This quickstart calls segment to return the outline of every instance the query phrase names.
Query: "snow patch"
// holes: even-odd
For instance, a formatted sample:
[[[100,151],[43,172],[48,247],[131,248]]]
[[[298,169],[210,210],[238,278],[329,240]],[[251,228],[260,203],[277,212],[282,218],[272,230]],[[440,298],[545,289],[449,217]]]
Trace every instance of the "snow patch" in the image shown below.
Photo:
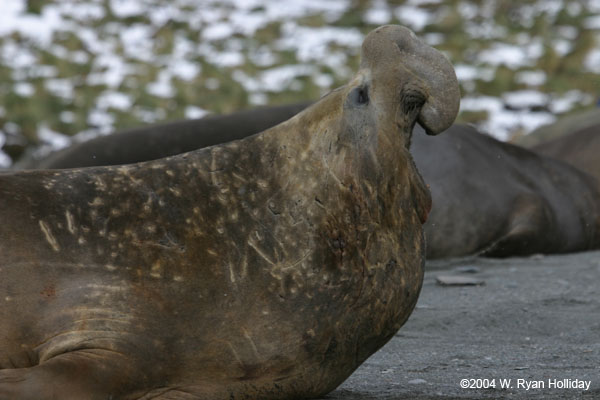
[[[185,107],[185,111],[184,114],[186,119],[195,119],[202,118],[211,112],[209,111],[196,106],[190,106],[192,105]]]
[[[53,33],[58,30],[63,30],[73,25],[62,18],[57,5],[45,5],[42,9],[40,15],[25,13],[25,1],[13,0],[2,0],[0,3],[0,36],[10,36],[11,33],[17,32],[30,40],[43,46],[49,46],[52,40]]]
[[[597,16],[591,16],[586,18],[583,22],[583,26],[588,29],[593,30],[600,30],[600,15],[595,15]]]
[[[64,99],[74,99],[74,88],[72,83],[70,79],[49,79],[43,82],[45,87],[51,94],[60,97]]]
[[[375,0],[372,7],[365,11],[363,15],[363,21],[369,24],[376,25],[384,25],[389,23],[392,17],[392,13],[388,6],[387,2],[384,0]]]
[[[113,14],[120,18],[125,18],[137,16],[145,14],[147,9],[145,2],[137,0],[110,0],[109,3],[111,10]]]
[[[71,143],[71,137],[67,136],[52,130],[47,126],[47,125],[43,124],[38,127],[37,134],[38,132],[38,138],[44,143],[44,147],[50,151],[56,151],[68,147]]]
[[[114,124],[115,119],[113,115],[103,110],[97,109],[93,109],[88,113],[87,122],[89,125],[97,128],[101,131],[107,132],[111,130]]]
[[[164,70],[159,72],[158,76],[156,81],[152,82],[147,85],[146,90],[149,94],[159,97],[166,98],[170,98],[175,95],[175,91],[171,83],[171,74],[167,71]]]
[[[70,111],[62,111],[59,115],[59,117],[60,121],[66,124],[70,124],[74,122],[76,116],[74,112]]]
[[[461,111],[486,111],[488,114],[488,119],[478,124],[478,128],[483,132],[503,141],[509,140],[514,132],[518,130],[525,132],[530,132],[540,126],[554,122],[556,118],[554,115],[548,112],[533,112],[528,109],[524,109],[510,110],[505,107],[502,100],[494,97],[486,96],[474,96],[461,99]]]
[[[153,50],[154,43],[153,36],[156,32],[154,28],[148,25],[138,23],[125,27],[120,31],[119,36],[126,56],[138,60],[145,62],[152,63],[155,57]]]
[[[9,168],[12,164],[12,160],[4,151],[0,150],[0,168]],[[1,137],[1,133],[0,131],[0,135]]]
[[[106,110],[110,108],[125,111],[131,108],[133,102],[130,96],[126,94],[118,92],[112,91],[105,91],[97,98],[96,103],[97,108],[102,110]]]
[[[201,43],[197,48],[198,54],[202,56],[205,60],[213,65],[220,67],[234,67],[242,65],[244,62],[244,56],[238,51],[218,51],[214,46],[209,43]]]
[[[476,67],[471,65],[461,64],[455,64],[455,70],[456,74],[459,81],[466,81],[479,80],[490,81],[494,79],[495,73],[495,69],[487,67]]]
[[[14,83],[13,89],[16,94],[22,97],[32,97],[35,92],[35,87],[31,84],[27,82],[19,82],[15,84]]]
[[[234,71],[233,78],[245,88],[249,92],[280,92],[289,89],[297,78],[303,76],[311,76],[317,72],[316,67],[312,65],[300,64],[298,65],[287,65],[266,70],[259,74],[258,77],[252,77],[240,70]]]
[[[535,61],[543,54],[543,44],[538,40],[532,40],[529,44],[520,46],[502,43],[496,43],[489,49],[483,50],[479,55],[479,61],[495,66],[504,65],[511,69],[517,69],[523,67],[531,66],[535,65]]]
[[[429,12],[421,8],[415,6],[409,5],[398,6],[394,11],[394,14],[399,21],[403,24],[411,28],[416,32],[423,30],[423,28],[433,22],[433,15]]]
[[[584,68],[588,71],[596,74],[600,74],[600,48],[596,48],[589,52],[586,57],[584,61]]]
[[[118,56],[111,53],[104,53],[96,57],[94,64],[93,72],[87,76],[87,83],[90,85],[106,85],[112,88],[116,88],[120,86],[126,76],[134,72],[135,69]]]
[[[568,54],[573,48],[573,43],[571,40],[563,39],[558,39],[553,42],[554,51],[555,50],[559,56],[564,56]]]
[[[517,91],[505,93],[502,98],[507,106],[511,108],[518,109],[530,109],[534,107],[540,107],[548,104],[549,100],[549,96],[546,94],[538,91],[532,90],[520,90],[522,91]]]
[[[3,64],[8,66],[13,69],[17,70],[21,69],[25,69],[36,63],[37,59],[33,53],[28,49],[18,45],[11,40],[7,40],[2,47],[0,55]],[[0,27],[2,23],[0,19]]]
[[[276,63],[278,59],[277,55],[270,50],[267,46],[262,46],[255,51],[250,53],[249,56],[250,61],[257,66],[262,67],[267,67],[272,65]]]
[[[541,70],[537,70],[533,71],[520,71],[515,74],[515,80],[516,82],[530,86],[539,86],[544,84],[547,80],[547,76],[545,72]]]
[[[593,97],[588,94],[584,93],[579,90],[571,90],[561,96],[552,99],[550,105],[550,109],[553,113],[558,114],[564,113],[569,111],[578,105],[585,105],[589,104],[593,102]]]
[[[209,41],[222,40],[232,36],[235,31],[229,22],[220,22],[207,27],[202,32],[202,40]]]
[[[282,37],[275,44],[275,48],[279,50],[284,50],[295,51],[297,59],[302,63],[315,62],[326,60],[330,55],[330,46],[334,44],[352,49],[360,49],[364,37],[360,30],[353,28],[325,27],[313,28],[299,26],[294,22],[288,22],[282,25]]]

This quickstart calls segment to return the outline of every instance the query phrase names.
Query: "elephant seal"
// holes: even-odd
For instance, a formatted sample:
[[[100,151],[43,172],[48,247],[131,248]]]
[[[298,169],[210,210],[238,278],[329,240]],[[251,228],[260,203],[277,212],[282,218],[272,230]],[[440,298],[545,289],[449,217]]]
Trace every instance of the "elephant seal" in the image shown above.
[[[459,90],[453,68],[442,54],[424,44],[407,28],[386,25],[371,32],[362,44],[360,69],[348,84],[335,90],[293,118],[273,128],[250,137],[159,160],[131,165],[63,170],[25,171],[0,175],[0,261],[0,400],[54,399],[297,399],[321,396],[338,386],[353,370],[391,338],[412,312],[422,284],[424,253],[422,225],[430,208],[430,196],[408,152],[412,127],[417,120],[433,135],[452,124],[459,108]]]
[[[442,137],[432,139],[423,134],[423,129],[417,125],[414,130],[411,153],[425,181],[432,188],[433,210],[425,227],[428,258],[442,258],[467,255],[498,256],[504,257],[540,253],[547,254],[598,248],[598,198],[596,185],[574,169],[525,149],[503,143],[477,132],[472,126],[454,125]],[[78,167],[81,160],[109,164],[124,164],[168,155],[180,148],[190,150],[212,145],[217,140],[233,140],[253,134],[258,126],[265,129],[284,120],[307,104],[260,108],[253,114],[247,111],[217,117],[171,123],[119,133],[86,142],[84,147],[75,146],[39,162],[48,167]],[[576,154],[591,149],[587,157],[576,157],[573,161],[579,168],[593,166],[598,141],[581,133],[583,140],[576,139],[555,149],[565,151],[562,158],[567,162],[570,149],[579,150]],[[102,146],[111,149],[125,149],[118,151],[105,151]],[[585,161],[585,166],[577,165],[576,161]],[[91,154],[103,155],[92,159]]]
[[[540,253],[562,253],[600,248],[600,191],[597,183],[593,178],[562,162],[511,144],[502,142],[480,133],[471,126],[454,125],[434,141],[414,130],[411,151],[416,164],[431,191],[434,206],[425,227],[428,258],[441,258],[474,254],[493,257],[519,256]]]
[[[594,177],[600,182],[600,121],[596,124],[578,131],[575,131],[548,141],[540,143],[532,147],[532,151],[558,159],[570,164]],[[600,109],[597,114],[600,116]]]
[[[537,145],[586,128],[600,124],[600,109],[596,107],[589,109],[576,112],[563,117],[550,124],[541,126],[527,135],[520,136],[514,139],[513,143],[527,148],[532,148]]]

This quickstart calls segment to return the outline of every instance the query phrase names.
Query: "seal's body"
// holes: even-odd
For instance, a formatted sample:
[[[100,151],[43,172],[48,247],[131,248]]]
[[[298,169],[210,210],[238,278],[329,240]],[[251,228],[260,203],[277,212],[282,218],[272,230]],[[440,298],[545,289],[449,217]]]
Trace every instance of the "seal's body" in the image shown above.
[[[206,398],[226,398],[230,393],[252,393],[252,398],[279,398],[283,387],[287,395],[322,392],[331,390],[380,345],[381,335],[391,336],[409,316],[420,288],[422,253],[420,220],[411,202],[408,214],[376,195],[380,190],[361,184],[362,178],[324,170],[320,152],[291,153],[278,141],[266,142],[263,135],[244,143],[233,143],[194,154],[129,167],[16,175],[9,180],[1,179],[2,221],[17,221],[2,238],[2,322],[0,335],[13,345],[1,353],[0,365],[4,368],[26,368],[38,364],[47,368],[82,370],[89,357],[111,358],[109,379],[100,379],[99,385],[113,384],[112,390],[126,390],[133,383],[157,384],[178,376],[177,384],[190,383],[201,388],[213,381],[224,385]],[[409,175],[415,171],[407,171],[398,182],[381,181],[387,185],[410,184]],[[299,168],[298,180],[289,180],[289,168]],[[399,224],[407,226],[400,238],[394,227]],[[325,187],[347,186],[347,190],[321,190]],[[39,245],[22,247],[36,237]],[[288,167],[289,158],[304,162]],[[88,398],[82,393],[74,392],[72,398]],[[384,226],[375,225],[385,215]],[[360,170],[369,175],[368,166]],[[371,213],[384,214],[373,219]]]
[[[424,252],[422,226],[430,207],[430,196],[407,151],[412,127],[417,118],[434,134],[450,126],[458,109],[458,87],[452,68],[443,56],[423,44],[406,28],[387,26],[373,32],[365,39],[361,69],[353,80],[288,121],[255,136],[164,159],[125,166],[52,171],[19,172],[0,176],[0,316],[0,399],[284,399],[314,397],[327,393],[341,383],[358,365],[390,339],[412,312],[422,283]],[[445,82],[434,97],[431,85]]]
[[[434,206],[425,227],[428,259],[476,254],[496,257],[519,256],[541,253],[547,254],[580,251],[600,248],[600,194],[598,182],[575,168],[562,162],[482,134],[470,126],[455,124],[434,141],[415,128],[411,150],[415,162],[431,191]]]
[[[564,135],[548,141],[542,142],[532,147],[532,150],[545,155],[559,159],[572,165],[594,177],[600,182],[600,122],[585,128]],[[600,110],[597,110],[598,117],[600,120]]]
[[[544,153],[575,165],[600,180],[600,158],[596,157],[600,144],[600,137],[596,126],[538,145],[533,151],[502,142],[479,132],[471,126],[453,124],[442,137],[429,138],[418,124],[413,131],[411,154],[424,180],[430,187],[434,206],[425,228],[428,258],[438,258],[474,255],[505,257],[540,253],[551,254],[600,248],[600,196],[597,183],[570,166],[539,154]],[[218,139],[231,140],[252,135],[258,127],[267,128],[293,115],[307,104],[293,104],[288,106],[266,107],[252,112],[246,111],[196,120],[183,121],[118,133],[102,137],[62,151],[38,162],[50,168],[78,166],[90,162],[106,165],[129,163],[175,152],[180,148],[190,150],[212,145]]]

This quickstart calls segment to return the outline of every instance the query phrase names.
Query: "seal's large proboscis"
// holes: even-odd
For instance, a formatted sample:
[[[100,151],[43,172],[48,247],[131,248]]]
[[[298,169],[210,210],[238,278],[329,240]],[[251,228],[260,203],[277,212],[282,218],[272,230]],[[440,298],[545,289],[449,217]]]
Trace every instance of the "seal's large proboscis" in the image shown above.
[[[0,400],[89,399],[289,399],[321,396],[339,385],[352,371],[393,336],[412,312],[422,284],[424,250],[422,226],[430,207],[430,196],[408,153],[411,129],[417,119],[432,134],[451,126],[458,109],[459,91],[453,69],[444,56],[421,42],[406,27],[384,26],[368,34],[363,45],[361,68],[352,80],[290,120],[257,135],[165,159],[126,166],[52,171],[34,171],[0,175],[0,339]]]

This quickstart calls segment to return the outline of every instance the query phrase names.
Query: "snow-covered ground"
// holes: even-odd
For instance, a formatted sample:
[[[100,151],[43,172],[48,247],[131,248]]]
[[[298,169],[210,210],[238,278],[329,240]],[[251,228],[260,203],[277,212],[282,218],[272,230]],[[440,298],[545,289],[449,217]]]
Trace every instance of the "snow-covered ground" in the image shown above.
[[[593,104],[600,95],[600,0],[527,0],[518,6],[502,0],[408,0],[404,1],[370,0],[358,9],[351,0],[53,0],[36,10],[28,10],[26,0],[1,0],[0,9],[0,145],[20,137],[35,142],[41,152],[65,146],[75,140],[84,140],[125,125],[149,123],[176,118],[194,118],[228,107],[218,106],[207,93],[246,93],[248,99],[234,104],[258,105],[277,101],[277,93],[290,92],[289,99],[305,100],[306,93],[325,93],[349,77],[355,68],[363,35],[378,24],[399,23],[409,26],[429,43],[445,51],[454,63],[463,90],[462,113],[484,115],[476,122],[483,131],[505,140],[515,133],[525,134],[569,111]],[[558,59],[577,53],[581,72],[596,80],[585,87],[556,90],[552,86],[555,70],[539,61],[548,57],[549,48]],[[502,94],[487,90],[501,74],[510,74],[513,83]],[[8,166],[12,160],[0,149],[0,166]],[[548,24],[547,34],[535,30],[541,21]],[[460,29],[447,30],[458,17]],[[593,41],[586,49],[580,49],[583,40]],[[463,34],[462,42],[453,39],[455,34]]]

